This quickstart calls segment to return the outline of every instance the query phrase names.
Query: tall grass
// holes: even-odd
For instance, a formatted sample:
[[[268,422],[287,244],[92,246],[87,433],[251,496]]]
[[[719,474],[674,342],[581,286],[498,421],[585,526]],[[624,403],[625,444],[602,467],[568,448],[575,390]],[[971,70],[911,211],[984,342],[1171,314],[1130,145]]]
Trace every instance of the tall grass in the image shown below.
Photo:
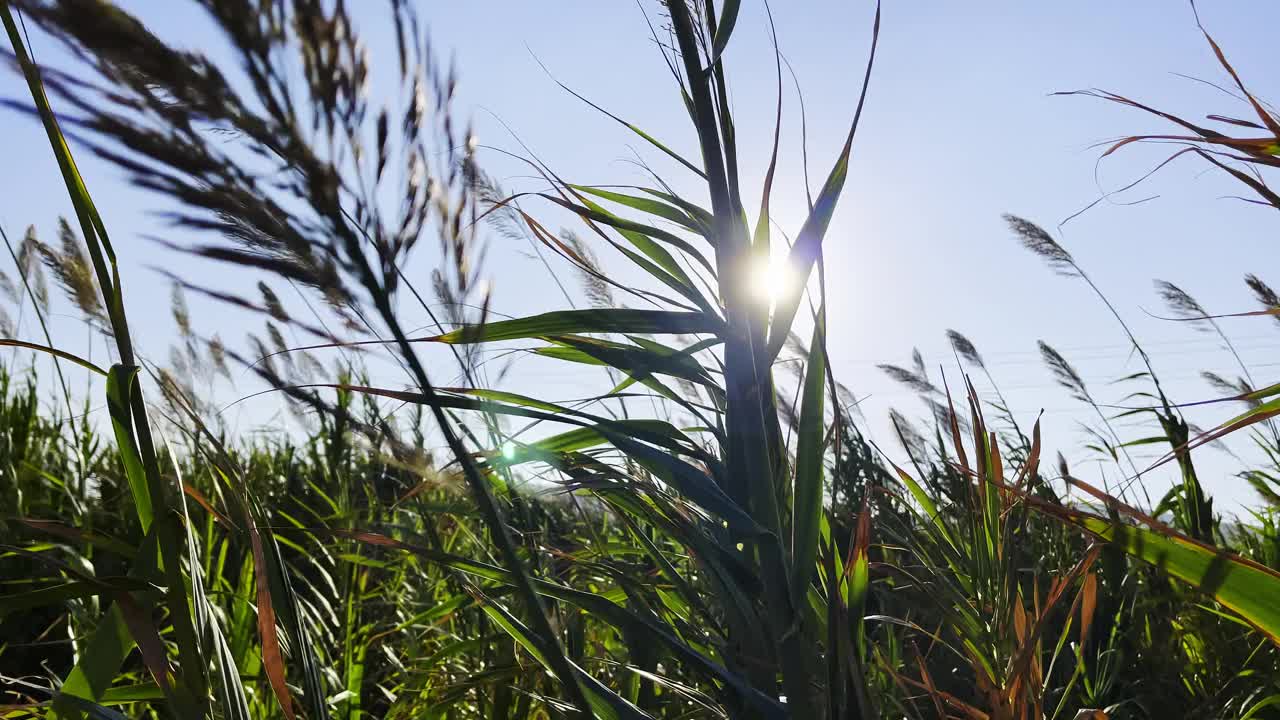
[[[1267,717],[1280,703],[1277,531],[1272,511],[1229,531],[1218,523],[1191,461],[1190,431],[1119,312],[1098,292],[1148,367],[1130,401],[1146,399],[1182,479],[1165,503],[1142,509],[1059,467],[1042,468],[1043,438],[998,394],[991,405],[965,375],[932,377],[918,353],[913,368],[884,368],[924,398],[931,428],[894,416],[911,467],[892,464],[867,439],[827,355],[823,240],[845,183],[879,44],[880,8],[867,18],[871,49],[844,143],[786,253],[789,288],[772,306],[748,290],[753,269],[783,240],[769,213],[781,137],[781,55],[774,55],[778,96],[769,169],[760,188],[745,188],[725,62],[741,3],[665,2],[661,47],[700,149],[695,159],[611,114],[706,188],[685,198],[655,171],[652,186],[622,189],[574,184],[534,157],[526,160],[548,190],[506,197],[481,170],[477,147],[450,111],[456,76],[436,62],[411,4],[390,3],[395,55],[373,62],[345,3],[207,3],[238,59],[234,69],[175,48],[122,10],[99,2],[22,0],[11,5],[74,51],[76,72],[34,66],[9,3],[0,1],[15,61],[31,88],[29,112],[43,123],[78,218],[87,258],[69,225],[43,257],[67,294],[115,344],[110,368],[36,341],[0,340],[104,377],[112,441],[58,406],[41,410],[35,377],[0,367],[0,433],[7,504],[0,658],[9,716],[234,718],[857,717],[1073,718],[1180,716]],[[171,208],[168,218],[202,238],[180,249],[262,279],[253,298],[173,277],[177,342],[166,367],[136,357],[116,255],[63,132],[66,123],[82,148],[106,158]],[[492,320],[481,281],[484,231],[525,233],[580,275],[593,306]],[[226,435],[204,387],[233,361],[283,395],[310,430],[303,439],[256,442]],[[510,348],[605,375],[613,389],[582,403],[526,396],[487,383],[480,349]],[[264,317],[267,329],[240,352],[201,332],[182,298],[194,291]],[[1137,476],[1120,432],[1063,355],[1041,343],[1057,378],[1098,414],[1102,451]],[[1011,218],[1015,233],[1054,268],[1093,283],[1065,249],[1035,224]],[[426,292],[404,270],[420,241],[435,236],[439,262]],[[364,92],[373,73],[390,69],[403,96],[376,107]],[[399,385],[369,375],[365,354],[389,355],[404,374]],[[955,355],[996,385],[975,344],[952,332]],[[442,369],[424,347],[448,347],[463,385],[439,385]],[[288,307],[267,281],[301,288],[312,320]],[[541,204],[581,221],[577,231],[548,228]],[[633,285],[617,281],[607,263],[624,262],[648,279]],[[409,309],[430,316],[434,330],[410,331]],[[36,287],[37,265],[19,265],[24,287]],[[45,89],[76,118],[55,114]],[[309,340],[290,348],[282,328]],[[211,141],[208,126],[238,142]]]

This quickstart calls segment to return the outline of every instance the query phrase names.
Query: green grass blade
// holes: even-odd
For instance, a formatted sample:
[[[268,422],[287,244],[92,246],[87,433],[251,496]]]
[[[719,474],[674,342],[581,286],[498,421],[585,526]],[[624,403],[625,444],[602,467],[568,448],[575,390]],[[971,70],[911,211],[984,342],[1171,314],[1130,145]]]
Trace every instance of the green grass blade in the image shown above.
[[[51,347],[14,339],[0,338],[0,346],[18,347],[43,352],[68,361],[102,376],[107,376],[107,371],[88,360],[71,353]]]
[[[115,254],[102,221],[84,183],[46,95],[40,73],[28,54],[7,0],[0,0],[0,15],[49,142],[77,216],[91,260],[121,362],[108,374],[108,401],[120,452],[140,519],[148,537],[159,535],[155,540],[162,558],[167,606],[181,665],[171,711],[188,716],[203,716],[206,691],[204,680],[206,666],[196,639],[183,576],[181,552],[181,530],[172,514],[156,515],[167,510],[146,411],[146,404],[134,377],[136,373],[134,353],[124,308]],[[97,670],[118,669],[123,657],[117,657],[120,643],[104,641],[103,660],[93,659]],[[117,619],[121,616],[117,602],[110,613]],[[141,557],[145,569],[154,560]],[[101,691],[100,681],[89,691]]]
[[[704,208],[681,197],[662,191],[647,187],[639,186],[637,189],[682,209],[697,224],[697,232],[713,245],[715,241],[711,229],[714,223],[714,218],[710,212]]]
[[[123,616],[113,604],[104,617],[100,619],[83,653],[64,681],[52,705],[53,717],[75,720],[81,717],[81,706],[84,701],[99,703],[107,692],[125,660],[135,645]],[[137,560],[130,568],[129,577],[141,581],[160,580],[157,565],[157,540],[155,532],[146,535],[138,551]]]
[[[845,143],[794,243],[787,260],[790,283],[776,304],[770,330],[768,345],[768,357],[775,359],[785,343],[790,332],[810,274],[821,253],[821,246],[846,180],[853,139],[856,134],[866,97],[879,39],[880,21],[880,7],[877,3],[870,54],[856,111]]]
[[[749,535],[764,535],[767,531],[756,522],[747,511],[734,502],[715,482],[710,475],[688,463],[658,449],[617,432],[604,431],[611,443],[701,508],[727,521],[731,528]]]
[[[625,127],[700,177],[705,177],[704,171],[683,157],[668,146],[655,138],[639,127],[610,112],[569,87],[562,82],[552,77],[553,82],[576,98]]]
[[[532,443],[522,444],[510,450],[503,449],[501,458],[495,459],[498,463],[509,465],[541,459],[549,454],[576,452],[609,443],[600,426],[579,428],[545,438]],[[665,421],[638,418],[618,420],[614,427],[629,428],[633,427],[644,431],[665,433],[675,429]]]
[[[1280,595],[1280,572],[1221,549],[1202,544],[1179,534],[1162,532],[1087,515],[1070,519],[1073,524],[1121,547],[1128,553],[1156,566],[1173,577],[1196,587],[1239,615],[1276,644],[1280,646],[1280,603],[1275,602]]]
[[[804,378],[802,403],[797,438],[794,495],[792,518],[792,553],[793,557],[791,590],[797,606],[802,602],[817,566],[818,542],[823,515],[825,435],[825,392],[826,364],[823,313],[820,308],[809,347],[808,360]]]
[[[529,418],[585,427],[597,426],[601,431],[609,430],[661,446],[670,452],[694,455],[704,462],[711,462],[711,457],[696,445],[683,433],[668,423],[648,424],[629,424],[560,406],[556,412],[548,412],[524,407],[514,399],[522,396],[498,391],[472,390],[467,392],[491,394],[496,397],[504,397],[517,403],[509,405],[488,400],[467,398],[439,392],[433,397],[420,393],[350,385],[315,384],[297,387],[304,388],[317,387],[330,388],[390,398],[412,403],[443,408],[460,409]]]
[[[429,341],[456,344],[464,344],[547,337],[554,335],[585,333],[698,334],[721,332],[723,324],[718,318],[703,313],[632,309],[586,309],[582,310],[555,311],[529,317],[468,326],[444,334],[423,339]]]
[[[144,530],[149,530],[155,513],[152,503],[153,494],[135,438],[131,404],[129,398],[137,373],[137,368],[128,368],[117,364],[112,367],[108,375],[106,391],[110,415],[119,453],[134,501],[135,509]]]
[[[623,233],[633,244],[638,242],[635,236],[652,240],[636,245],[647,255],[669,272],[687,282],[688,278],[667,252],[655,243],[662,242],[680,250],[688,257],[696,261],[714,276],[716,271],[713,265],[692,245],[677,235],[653,226],[619,217],[590,201],[583,198],[584,205],[578,205],[549,194],[542,194],[543,197],[574,212],[587,219],[605,224]]]
[[[625,193],[621,193],[597,187],[570,184],[569,187],[577,191],[593,195],[645,213],[671,221],[701,235],[705,233],[705,228],[696,221],[684,210],[669,203]]]
[[[715,32],[710,59],[713,64],[719,61],[720,56],[726,48],[738,17],[741,5],[741,0],[725,0],[719,24]]]

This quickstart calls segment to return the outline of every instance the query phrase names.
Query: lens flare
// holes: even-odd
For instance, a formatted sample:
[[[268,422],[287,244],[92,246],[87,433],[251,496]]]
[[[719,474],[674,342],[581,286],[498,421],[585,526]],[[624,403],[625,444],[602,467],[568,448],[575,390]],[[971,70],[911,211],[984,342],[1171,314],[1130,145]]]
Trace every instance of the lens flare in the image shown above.
[[[784,259],[774,259],[762,258],[753,264],[751,276],[751,291],[754,297],[761,301],[772,305],[792,287],[793,279]]]

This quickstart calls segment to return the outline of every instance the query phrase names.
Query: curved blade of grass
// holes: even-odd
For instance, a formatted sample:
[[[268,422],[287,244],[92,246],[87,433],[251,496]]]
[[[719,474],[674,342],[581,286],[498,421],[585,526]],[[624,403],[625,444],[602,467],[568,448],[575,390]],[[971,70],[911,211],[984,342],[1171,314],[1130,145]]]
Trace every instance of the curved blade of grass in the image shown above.
[[[717,63],[721,55],[726,47],[736,23],[740,10],[741,0],[725,0],[719,24],[715,31],[710,58],[712,64]]]
[[[59,695],[57,700],[51,709],[51,717],[65,717],[86,718],[90,720],[131,720],[123,714],[98,703],[93,703],[72,695]],[[159,692],[158,686],[155,691]]]
[[[1280,605],[1274,601],[1280,594],[1280,572],[1241,556],[1191,538],[1083,483],[1073,482],[1102,497],[1111,509],[1150,525],[1143,527],[1079,511],[1032,496],[1028,492],[999,483],[1002,489],[1015,493],[1034,508],[1121,548],[1128,554],[1152,564],[1172,576],[1197,588],[1237,614],[1274,643],[1280,646]]]
[[[710,378],[705,368],[687,352],[682,352],[636,338],[638,344],[643,342],[643,348],[591,338],[553,337],[548,339],[559,344],[570,347],[626,374],[635,382],[657,373],[679,378],[704,387],[713,392],[720,389],[718,384]],[[696,352],[716,344],[717,338],[709,338],[692,346],[692,352]],[[628,382],[615,387],[612,392],[621,392],[632,383]]]
[[[705,228],[701,225],[684,210],[669,203],[651,199],[591,186],[571,184],[569,188],[617,203],[645,213],[666,219],[701,235],[705,234]]]
[[[500,458],[495,458],[495,463],[510,465],[541,459],[549,454],[571,453],[609,443],[608,440],[598,427],[582,427],[513,448],[509,451],[504,448]],[[672,426],[664,421],[641,419],[624,419],[616,422],[621,426],[654,431],[663,431]]]
[[[663,357],[675,360],[683,358],[687,359],[691,375],[682,378],[703,388],[709,395],[716,408],[723,408],[726,401],[724,389],[720,384],[712,380],[707,369],[690,356],[723,342],[719,337],[708,338],[685,348],[678,350],[646,338],[629,336],[637,344]],[[716,426],[702,414],[702,409],[715,413],[715,409],[676,393],[651,375],[646,374],[640,375],[624,370],[628,377],[610,390],[609,396],[617,396],[637,382],[642,384],[683,407],[709,427]]]
[[[1152,564],[1174,577],[1198,588],[1241,616],[1274,643],[1280,646],[1280,604],[1274,601],[1280,594],[1280,573],[1227,551],[1202,544],[1188,537],[1117,522],[1097,516],[1084,515],[1070,519],[1073,524],[1121,547],[1129,554]]]
[[[777,301],[769,333],[768,358],[776,358],[787,340],[811,271],[821,252],[822,242],[846,180],[852,145],[864,106],[879,39],[881,10],[878,2],[873,27],[870,53],[856,110],[845,144],[798,235],[787,260],[791,282]]]
[[[1157,459],[1146,471],[1146,473],[1175,459],[1181,454],[1189,452],[1193,449],[1216,441],[1225,436],[1237,431],[1271,419],[1280,415],[1280,398],[1276,398],[1260,404],[1210,430],[1201,433]],[[1267,391],[1274,394],[1271,387]]]
[[[684,210],[688,215],[698,226],[697,232],[714,245],[714,238],[711,233],[714,222],[714,216],[703,207],[670,193],[637,185],[636,189],[667,202]]]
[[[541,400],[517,393],[484,388],[450,387],[439,387],[436,391],[472,396],[523,407],[554,413],[566,412],[568,409],[556,403]]]
[[[693,309],[676,300],[648,290],[621,283],[601,272],[590,259],[584,257],[574,248],[567,243],[551,234],[539,223],[526,212],[517,209],[524,222],[538,240],[575,265],[579,271],[599,282],[641,299],[658,307],[662,307],[664,302],[667,306],[689,310]],[[648,259],[640,263],[648,271],[659,277],[668,285],[679,282],[665,273],[653,273],[656,268]],[[597,228],[592,229],[601,234],[614,247],[634,260],[638,256],[610,238]],[[679,291],[688,295],[682,286]]]
[[[47,344],[36,349],[52,349],[53,343],[49,329],[46,314],[43,310],[36,290],[26,273],[19,272],[19,277],[27,297],[31,300],[39,326]],[[66,404],[68,419],[76,415],[72,402],[72,398],[67,381],[60,362],[55,355],[53,362],[54,370],[63,393],[63,397]],[[9,255],[15,266],[21,270],[22,262],[14,248],[6,232],[0,226],[0,238],[4,243]]]
[[[114,604],[99,622],[79,661],[66,678],[53,702],[52,711],[54,717],[72,719],[81,717],[76,706],[76,700],[95,702],[103,697],[122,664],[135,645],[128,626],[119,610]]]
[[[163,693],[175,709],[182,706],[174,694],[172,683],[172,672],[166,656],[166,651],[158,630],[152,621],[149,613],[126,591],[115,594],[115,603],[137,645],[144,664]]]
[[[552,80],[564,90],[589,106],[627,128],[648,142],[653,146],[695,173],[700,177],[705,177],[704,171],[637,126],[606,110],[566,85],[551,75]]]
[[[749,535],[763,535],[769,532],[751,517],[749,513],[732,500],[707,473],[680,459],[622,434],[606,430],[605,434],[612,444],[697,505],[727,521],[730,527]]]
[[[640,383],[662,396],[685,407],[697,416],[698,408],[709,409],[704,405],[692,403],[655,377],[638,372],[634,374],[629,369],[613,366],[628,376],[607,393],[608,397],[624,397],[624,391],[636,383]],[[559,346],[550,346],[532,349],[533,353],[540,356],[570,362],[599,366],[610,366],[607,362],[575,348]],[[724,391],[718,385],[703,385],[716,400],[723,404]]]
[[[287,684],[287,676],[280,642],[262,538],[256,527],[250,526],[249,534],[254,562],[258,632],[261,639],[263,666],[273,691],[286,718],[295,720],[292,695]]]
[[[890,461],[891,466],[899,478],[907,487],[911,495],[920,506],[926,520],[930,521],[936,529],[937,533],[953,550],[957,547],[952,535],[940,513],[936,504],[922,486],[910,475]]]
[[[616,229],[670,273],[689,282],[683,270],[657,242],[665,243],[677,248],[699,263],[714,277],[716,273],[713,265],[692,245],[673,233],[645,224],[619,217],[584,198],[584,205],[578,205],[555,196],[542,193],[543,197],[590,220],[602,223]],[[647,242],[639,242],[635,236],[651,240]]]
[[[65,538],[104,550],[131,559],[136,555],[136,548],[114,537],[100,532],[88,531],[59,522],[41,519],[20,517],[17,521],[38,531]]]
[[[152,683],[144,683],[135,685],[112,687],[105,693],[100,704],[106,706],[133,702],[162,699],[163,695],[159,687]]]
[[[108,398],[117,439],[127,436],[120,447],[144,530],[151,526],[154,513],[167,510],[144,398],[138,385],[133,381],[134,351],[124,308],[116,257],[103,222],[81,176],[46,95],[39,70],[29,56],[12,15],[9,2],[0,0],[0,16],[59,168],[82,231],[107,313],[120,362],[108,375]],[[173,515],[167,513],[156,520],[157,544],[167,588],[166,601],[180,663],[173,713],[200,718],[205,712],[205,663],[196,638],[183,577],[180,540],[182,531]],[[95,673],[117,672],[123,659],[121,643],[107,640],[102,657],[93,659]],[[100,676],[82,684],[99,693],[111,681]],[[113,619],[104,637],[123,623],[117,602],[111,612]],[[143,558],[132,567],[150,571],[155,558]],[[64,709],[55,701],[55,714]],[[83,669],[79,664],[71,675]]]
[[[710,304],[693,285],[691,281],[681,280],[642,255],[615,243],[615,248],[625,255],[632,263],[694,303],[693,308],[686,306],[680,306],[688,309],[695,309],[713,314],[714,310]],[[618,231],[633,242],[644,240],[643,236],[627,231]],[[679,274],[687,277],[682,269]]]
[[[1252,720],[1265,710],[1266,708],[1280,706],[1280,694],[1272,694],[1256,702],[1241,716],[1241,720]]]
[[[555,311],[529,317],[468,326],[444,334],[422,339],[428,341],[458,344],[490,342],[583,333],[703,334],[720,332],[724,324],[720,319],[705,313],[634,309],[585,309],[581,310]]]
[[[781,132],[783,103],[781,66],[782,58],[778,45],[776,29],[768,3],[764,3],[769,23],[775,62],[776,88],[776,100],[773,136],[769,162],[764,178],[759,212],[752,240],[752,251],[756,262],[768,263],[770,251],[770,206],[772,190],[776,171]]]
[[[473,395],[487,399],[477,400],[456,397],[438,392],[435,400],[430,400],[422,394],[351,385],[317,384],[303,387],[326,387],[387,397],[420,404],[435,403],[442,407],[473,410],[524,417],[586,427],[611,428],[665,448],[669,451],[693,455],[705,462],[712,462],[713,458],[698,447],[686,434],[668,422],[637,423],[606,418],[564,406],[537,400],[513,393],[483,389],[455,389],[461,394]],[[536,408],[555,408],[547,413]],[[486,398],[492,398],[503,402],[492,402]]]
[[[71,353],[51,347],[14,339],[0,338],[0,346],[8,346],[34,350],[52,355],[58,358],[64,359],[102,376],[107,376],[107,371],[88,360]]]
[[[1238,73],[1226,57],[1225,53],[1206,28],[1200,18],[1194,1],[1191,3],[1196,24],[1213,50],[1219,62],[1230,76],[1240,91],[1245,96],[1260,120],[1273,135],[1280,138],[1280,122],[1256,98],[1246,87]]]

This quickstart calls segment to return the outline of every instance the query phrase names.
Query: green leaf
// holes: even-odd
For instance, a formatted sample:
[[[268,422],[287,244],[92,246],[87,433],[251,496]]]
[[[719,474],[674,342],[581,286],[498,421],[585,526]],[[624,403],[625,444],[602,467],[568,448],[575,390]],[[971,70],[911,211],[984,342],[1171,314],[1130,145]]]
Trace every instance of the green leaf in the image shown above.
[[[553,81],[563,89],[581,101],[627,128],[640,137],[699,176],[705,178],[704,171],[652,136],[639,127],[608,111],[553,77]]]
[[[635,336],[628,336],[631,340],[645,349],[663,358],[660,369],[651,369],[684,379],[700,386],[710,395],[712,403],[717,407],[724,407],[726,400],[723,387],[710,377],[709,371],[692,357],[698,353],[722,343],[719,337],[707,338],[682,349],[676,349],[646,338]],[[665,384],[646,372],[636,373],[634,368],[622,368],[615,365],[629,376],[610,390],[610,396],[616,396],[637,382],[685,408],[709,427],[714,424],[700,412],[699,408],[716,412],[712,408],[696,403],[672,390]]]
[[[515,393],[497,390],[481,388],[469,388],[461,387],[451,388],[443,387],[437,389],[438,391],[469,395],[489,400],[555,413],[564,412],[568,409],[558,404]]]
[[[118,607],[113,603],[94,629],[91,637],[75,666],[67,676],[52,704],[53,717],[73,719],[81,717],[80,709],[83,702],[100,703],[124,661],[135,645],[127,624]],[[157,574],[158,558],[156,533],[148,532],[137,553],[137,560],[130,569],[129,577],[141,581]]]
[[[716,273],[715,267],[691,244],[673,233],[645,224],[625,219],[613,214],[596,204],[584,199],[584,205],[577,205],[554,195],[542,194],[543,197],[588,219],[613,227],[665,269],[677,277],[689,282],[684,272],[664,249],[652,241],[662,242],[677,248],[701,265],[714,277]]]
[[[672,452],[697,455],[701,461],[712,463],[714,459],[693,442],[689,437],[669,423],[659,421],[644,423],[616,420],[507,392],[481,389],[455,389],[458,393],[501,398],[512,404],[506,404],[485,400],[473,400],[438,391],[433,399],[421,393],[380,389],[362,386],[323,384],[317,384],[303,387],[329,387],[392,398],[414,403],[524,417],[586,427],[596,427],[600,430],[609,429],[658,445]],[[551,413],[533,408],[548,407],[555,408]]]
[[[69,600],[98,595],[106,595],[131,590],[152,590],[156,588],[149,583],[126,578],[114,578],[109,580],[78,580],[14,594],[0,596],[0,618],[13,612],[63,603]]]
[[[1280,415],[1280,398],[1276,398],[1260,404],[1210,430],[1201,433],[1187,442],[1164,455],[1151,466],[1148,471],[1172,461],[1182,453],[1188,452],[1203,445],[1211,443],[1229,434],[1271,419]],[[1264,391],[1274,394],[1270,387]]]
[[[143,683],[132,685],[120,686],[109,688],[102,696],[100,703],[105,706],[162,699],[163,695],[162,690],[154,683]]]
[[[96,703],[90,702],[76,696],[61,694],[51,710],[51,717],[58,718],[87,718],[87,720],[131,720],[124,715],[117,711]]]
[[[601,425],[579,428],[545,438],[532,443],[520,445],[509,452],[504,448],[501,460],[494,461],[509,465],[543,458],[548,454],[576,452],[608,443],[608,439],[602,431]],[[664,420],[638,419],[620,419],[612,426],[624,429],[630,428],[667,434],[676,429]]]
[[[0,338],[0,346],[6,346],[17,347],[39,351],[67,360],[81,367],[103,376],[107,376],[107,371],[87,360],[71,353],[51,347],[14,339]]]
[[[1275,601],[1280,595],[1280,573],[1235,554],[1203,544],[1176,533],[1157,531],[1090,515],[1078,515],[1068,521],[1120,547],[1130,554],[1158,567],[1173,577],[1193,585],[1242,617],[1276,644],[1280,646],[1280,604]]]
[[[954,550],[957,546],[941,515],[937,506],[926,491],[914,478],[891,461],[891,465],[899,478],[907,487],[912,496],[920,506],[926,520],[930,521],[940,537]]]
[[[636,187],[641,191],[658,198],[683,209],[698,226],[698,231],[710,244],[715,245],[714,238],[711,234],[714,223],[714,217],[709,211],[698,205],[672,194],[647,187]]]
[[[1253,704],[1243,716],[1241,716],[1241,720],[1251,720],[1259,715],[1265,708],[1280,706],[1280,694],[1273,694],[1262,699]]]
[[[632,309],[585,309],[581,310],[555,311],[528,317],[467,326],[445,334],[422,339],[429,341],[453,344],[465,344],[545,337],[553,335],[585,333],[699,334],[720,332],[724,323],[717,317],[706,313]]]
[[[766,530],[758,524],[718,486],[710,475],[688,463],[675,457],[620,433],[606,430],[605,434],[613,444],[693,503],[728,522],[730,526],[742,532],[755,535],[764,534]]]
[[[73,527],[56,521],[45,520],[33,518],[18,518],[19,522],[33,529],[47,534],[65,538],[131,559],[136,555],[136,548],[123,541],[100,532],[87,531],[77,527]]]
[[[633,338],[640,347],[592,338],[561,336],[547,338],[553,342],[573,348],[627,374],[634,381],[639,381],[656,373],[680,378],[705,387],[714,394],[721,388],[709,375],[707,371],[692,355],[718,343],[718,338],[710,338],[695,344],[684,352],[639,338]],[[624,382],[613,389],[611,393],[621,392],[632,383]]]
[[[118,450],[138,515],[144,531],[150,528],[154,514],[152,502],[152,493],[136,440],[130,400],[133,383],[136,379],[137,368],[117,364],[112,366],[108,374],[106,389],[109,410]]]
[[[599,422],[596,428],[608,441],[701,508],[729,522],[731,526],[750,534],[759,534],[763,531],[744,510],[731,500],[708,473],[676,457],[676,452],[697,456],[710,467],[716,467],[714,460],[691,443],[687,446],[663,433],[650,432],[650,428],[621,425],[617,422],[570,410],[573,415],[591,418]],[[504,405],[487,401],[453,397],[439,392],[432,397],[419,393],[348,385],[317,384],[303,387],[331,387],[424,404],[502,413],[575,424],[582,423],[563,415]],[[646,443],[660,444],[664,449],[660,450]],[[681,432],[679,438],[688,441]]]
[[[568,186],[575,190],[586,193],[659,217],[669,220],[701,235],[705,233],[705,229],[686,212],[679,208],[665,202],[590,186],[572,184]]]
[[[711,59],[712,64],[717,62],[726,47],[739,15],[741,0],[725,0],[718,26],[716,30],[712,48]]]
[[[797,436],[794,499],[792,525],[792,593],[797,602],[803,599],[817,566],[818,543],[823,513],[825,430],[825,389],[826,365],[823,311],[820,307],[810,345],[804,379],[801,411]]]
[[[846,180],[853,139],[856,134],[865,100],[879,39],[880,8],[877,4],[870,54],[856,111],[844,146],[826,180],[790,251],[787,262],[790,283],[776,303],[769,334],[768,358],[776,358],[785,343],[790,332],[812,269],[821,254],[822,243]]]

